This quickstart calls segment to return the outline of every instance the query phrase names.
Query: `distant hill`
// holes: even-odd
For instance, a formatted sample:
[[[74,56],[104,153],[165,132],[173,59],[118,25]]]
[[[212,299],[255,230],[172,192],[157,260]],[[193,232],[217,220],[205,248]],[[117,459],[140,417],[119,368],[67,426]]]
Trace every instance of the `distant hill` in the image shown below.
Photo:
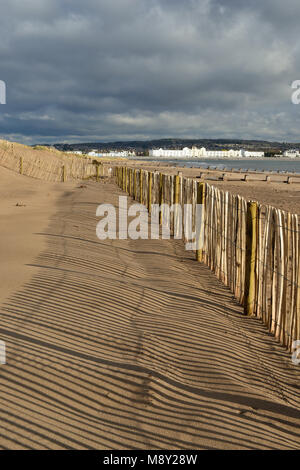
[[[257,140],[227,139],[185,139],[167,138],[165,139],[158,139],[146,141],[128,141],[102,142],[81,143],[73,144],[68,144],[62,143],[52,144],[52,147],[62,151],[82,151],[87,153],[92,150],[106,151],[111,150],[133,150],[141,154],[145,153],[152,148],[168,148],[181,149],[184,147],[190,147],[194,145],[198,147],[206,147],[207,149],[216,150],[235,148],[243,148],[246,150],[254,150],[275,153],[279,153],[284,150],[290,148],[300,148],[300,143],[276,142]],[[42,145],[47,146],[47,144]]]

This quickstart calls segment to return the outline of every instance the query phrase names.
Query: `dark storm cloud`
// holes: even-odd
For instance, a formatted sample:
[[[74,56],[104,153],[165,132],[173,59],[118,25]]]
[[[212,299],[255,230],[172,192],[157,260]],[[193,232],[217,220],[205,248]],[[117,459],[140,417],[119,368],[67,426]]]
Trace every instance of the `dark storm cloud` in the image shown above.
[[[77,0],[11,0],[2,2],[0,55],[1,65],[1,79],[7,82],[7,105],[0,107],[0,123],[1,135],[26,142],[81,141],[142,138],[165,136],[262,138],[300,140],[298,135],[300,108],[291,104],[291,81],[300,78],[299,61],[298,22],[300,7],[298,0],[273,1],[215,0],[88,0],[84,2]]]

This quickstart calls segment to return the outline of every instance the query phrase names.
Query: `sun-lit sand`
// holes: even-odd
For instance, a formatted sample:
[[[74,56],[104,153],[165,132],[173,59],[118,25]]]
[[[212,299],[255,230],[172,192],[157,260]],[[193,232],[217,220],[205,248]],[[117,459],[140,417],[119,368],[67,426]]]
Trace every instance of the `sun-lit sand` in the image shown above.
[[[4,168],[0,168],[0,203],[1,235],[0,254],[1,263],[0,276],[0,295],[2,299],[18,288],[33,275],[33,269],[28,265],[40,252],[45,244],[45,238],[40,234],[48,224],[50,216],[55,213],[57,199],[67,190],[66,186],[54,183],[50,183],[22,176]],[[75,186],[72,182],[70,187]]]
[[[96,209],[99,203],[111,203],[117,206],[121,192],[113,182],[106,180],[99,182],[46,183],[0,168],[1,255],[0,312],[0,339],[7,343],[7,365],[0,365],[0,449],[300,449],[299,367],[292,365],[290,356],[269,334],[259,320],[245,317],[230,293],[205,266],[195,262],[193,254],[185,251],[181,240],[114,240],[100,241],[96,236]]]

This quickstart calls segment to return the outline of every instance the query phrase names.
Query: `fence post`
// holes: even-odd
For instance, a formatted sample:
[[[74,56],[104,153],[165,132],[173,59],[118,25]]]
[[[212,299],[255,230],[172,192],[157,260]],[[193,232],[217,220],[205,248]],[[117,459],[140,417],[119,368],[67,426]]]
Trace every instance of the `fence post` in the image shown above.
[[[149,171],[148,176],[148,213],[151,214],[152,195],[152,173],[153,172]]]
[[[179,200],[180,186],[180,175],[176,175],[175,178],[175,183],[174,198],[174,202],[175,204],[179,204]]]
[[[125,188],[125,167],[122,167],[122,189],[124,192]]]
[[[100,173],[100,165],[98,162],[96,165],[96,179],[97,183],[99,181]]]
[[[136,201],[137,197],[137,184],[136,171],[138,170],[134,169],[133,172],[133,197]]]
[[[125,172],[124,176],[125,176],[124,188],[125,192],[127,192],[128,180],[128,170],[126,166],[125,168]]]
[[[174,200],[175,208],[173,214],[173,235],[176,236],[178,235],[178,207],[180,196],[180,180],[182,173],[180,172],[175,176],[174,181]]]
[[[245,267],[244,308],[244,313],[247,315],[251,315],[254,313],[254,309],[256,286],[256,276],[255,267],[256,263],[257,241],[257,215],[258,207],[256,202],[252,201],[247,203],[246,235],[246,248]]]
[[[162,225],[163,217],[162,210],[162,206],[164,202],[163,197],[164,197],[163,193],[164,181],[164,176],[161,172],[159,175],[159,203],[160,207],[159,218],[159,224]]]
[[[201,224],[200,230],[198,236],[197,243],[198,245],[196,251],[196,259],[199,263],[203,261],[203,248],[199,246],[201,240],[203,240],[204,232],[204,212],[205,206],[204,208],[205,202],[205,183],[199,182],[197,184],[197,205],[202,205]],[[197,219],[196,221],[196,229],[197,227]],[[197,210],[196,213],[197,215]]]
[[[132,170],[133,169],[129,168],[129,176],[128,191],[129,196],[133,195],[132,194]]]
[[[65,182],[66,180],[66,176],[65,165],[63,165],[62,168],[62,182]]]
[[[143,204],[143,171],[144,170],[140,169],[140,203]]]
[[[23,174],[23,157],[20,157],[20,163],[19,168],[20,174]]]

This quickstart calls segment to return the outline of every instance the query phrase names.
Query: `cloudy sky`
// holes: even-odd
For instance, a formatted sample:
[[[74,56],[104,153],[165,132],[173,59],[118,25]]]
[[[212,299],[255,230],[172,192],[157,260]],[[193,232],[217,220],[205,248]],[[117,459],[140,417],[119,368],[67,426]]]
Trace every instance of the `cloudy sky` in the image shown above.
[[[291,103],[291,83],[300,78],[299,0],[38,0],[2,0],[0,22],[0,79],[5,81],[7,86],[7,105],[0,105],[0,133],[2,137],[27,143],[46,142],[70,142],[145,139],[161,137],[222,138],[249,138],[288,141],[300,141],[300,107]]]

